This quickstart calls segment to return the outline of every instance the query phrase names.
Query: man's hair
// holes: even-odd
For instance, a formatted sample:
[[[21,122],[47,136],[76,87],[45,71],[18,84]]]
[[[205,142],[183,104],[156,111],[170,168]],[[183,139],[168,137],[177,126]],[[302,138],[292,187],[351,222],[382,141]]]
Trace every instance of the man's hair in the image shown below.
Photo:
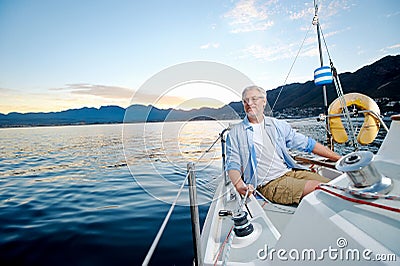
[[[251,90],[255,90],[259,91],[266,99],[266,91],[262,88],[258,86],[254,85],[252,85],[247,87],[243,90],[242,95],[242,99],[246,98],[245,97],[246,92],[247,94],[247,91]]]

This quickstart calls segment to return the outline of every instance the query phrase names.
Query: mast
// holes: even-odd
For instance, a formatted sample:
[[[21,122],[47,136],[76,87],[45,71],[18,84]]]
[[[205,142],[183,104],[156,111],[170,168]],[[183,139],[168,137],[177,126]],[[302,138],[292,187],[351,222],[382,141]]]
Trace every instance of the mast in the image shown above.
[[[323,60],[322,49],[320,31],[320,26],[318,16],[318,5],[315,0],[314,1],[315,13],[313,21],[313,24],[316,25],[317,31],[318,44],[319,50],[320,62],[320,66],[323,67]],[[334,150],[333,140],[331,135],[330,132],[330,127],[328,119],[327,119],[325,119],[327,136],[326,135],[327,146],[332,150]],[[328,102],[327,98],[326,85],[322,85],[323,94],[324,106],[324,116],[327,118],[328,114]]]

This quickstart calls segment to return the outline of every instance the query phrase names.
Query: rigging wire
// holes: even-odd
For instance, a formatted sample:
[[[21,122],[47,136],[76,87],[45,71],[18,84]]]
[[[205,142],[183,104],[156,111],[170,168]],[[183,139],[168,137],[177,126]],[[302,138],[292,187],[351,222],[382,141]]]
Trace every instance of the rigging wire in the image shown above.
[[[319,27],[320,25],[320,30],[322,37],[325,47],[328,57],[330,62],[332,63],[331,57],[329,51],[325,37],[322,30],[322,26],[320,24]]]
[[[310,25],[303,40],[294,60],[284,81],[284,84],[282,85],[277,97],[276,98],[274,103],[271,109],[271,113],[273,111],[276,104],[280,96],[283,89],[287,84],[287,81],[295,64],[305,42],[307,38],[309,32],[310,32],[312,25]]]
[[[347,104],[344,97],[344,93],[341,84],[337,71],[333,64],[326,41],[321,25],[319,25],[321,34],[330,63],[331,70],[334,78],[334,83],[337,94],[342,108],[342,112],[346,119],[349,126],[351,127],[347,130],[349,130],[351,134],[351,143],[356,151],[357,149],[358,151],[358,146],[356,138],[356,131],[354,130],[354,126],[352,122],[350,117],[350,113],[347,107]]]

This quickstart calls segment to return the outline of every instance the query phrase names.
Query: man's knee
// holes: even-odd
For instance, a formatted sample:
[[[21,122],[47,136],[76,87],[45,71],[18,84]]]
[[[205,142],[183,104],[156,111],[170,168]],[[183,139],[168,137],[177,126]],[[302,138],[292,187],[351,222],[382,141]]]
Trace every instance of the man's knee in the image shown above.
[[[317,180],[308,180],[305,184],[302,196],[303,197],[308,194],[315,190],[319,185],[320,183],[321,185],[321,181]]]

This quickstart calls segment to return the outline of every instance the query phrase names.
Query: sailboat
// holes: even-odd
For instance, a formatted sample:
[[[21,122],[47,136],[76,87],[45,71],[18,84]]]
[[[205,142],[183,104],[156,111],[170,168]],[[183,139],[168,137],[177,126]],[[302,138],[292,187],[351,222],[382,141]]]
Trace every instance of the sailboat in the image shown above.
[[[331,179],[326,185],[322,185],[315,191],[304,197],[298,206],[286,206],[273,203],[259,195],[239,195],[224,170],[224,161],[222,166],[222,174],[201,233],[197,221],[193,229],[195,258],[194,265],[267,265],[319,263],[325,265],[341,264],[356,265],[398,265],[400,260],[400,163],[400,115],[392,115],[392,122],[387,134],[378,152],[358,151],[358,145],[370,143],[375,138],[380,126],[385,126],[379,114],[379,108],[369,96],[356,93],[344,95],[334,65],[324,66],[321,49],[321,33],[318,17],[318,6],[314,1],[315,11],[313,22],[317,29],[321,67],[315,71],[315,84],[323,87],[325,112],[321,117],[326,124],[328,146],[332,148],[336,143],[351,142],[356,151],[342,157],[335,165],[318,159],[298,158],[303,164],[319,164],[315,170],[322,175]],[[364,121],[357,135],[351,120],[349,106],[357,106],[364,115]],[[332,82],[334,83],[339,97],[328,107],[325,85]],[[224,141],[229,128],[220,133],[222,147],[223,161],[225,157]],[[192,209],[195,215],[195,202]]]

